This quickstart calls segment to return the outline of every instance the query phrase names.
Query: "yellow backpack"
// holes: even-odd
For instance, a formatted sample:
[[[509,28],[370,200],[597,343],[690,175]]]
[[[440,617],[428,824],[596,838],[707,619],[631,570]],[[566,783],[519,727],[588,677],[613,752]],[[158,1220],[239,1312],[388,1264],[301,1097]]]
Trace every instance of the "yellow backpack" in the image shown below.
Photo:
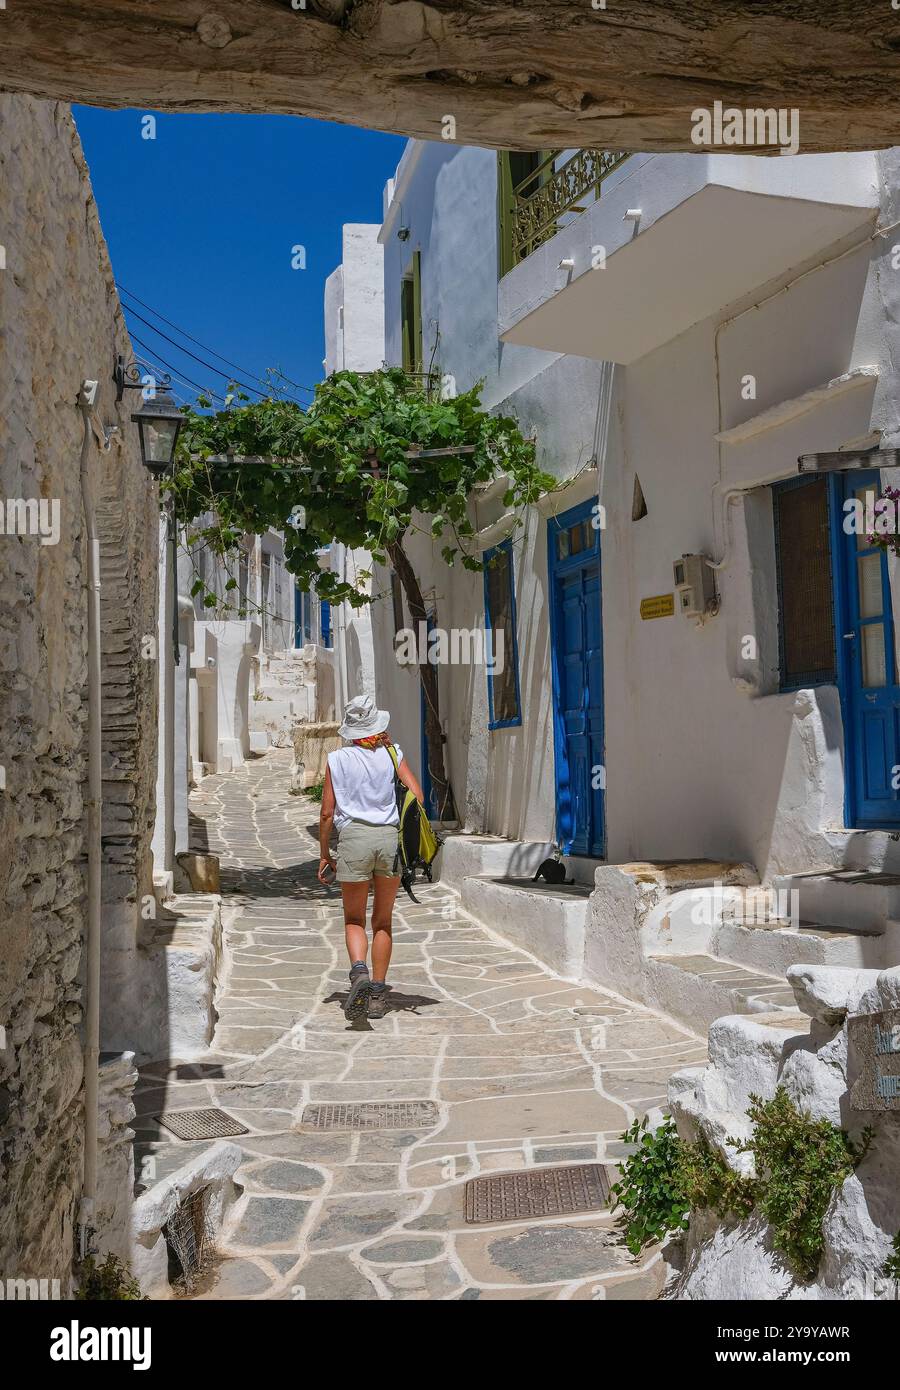
[[[397,754],[394,745],[387,745],[395,770],[395,788],[399,815],[398,848],[394,864],[395,873],[399,867],[402,887],[414,902],[418,902],[412,891],[417,867],[421,867],[426,878],[431,882],[431,865],[440,847],[441,842],[431,826],[422,805],[410,790],[400,780]]]

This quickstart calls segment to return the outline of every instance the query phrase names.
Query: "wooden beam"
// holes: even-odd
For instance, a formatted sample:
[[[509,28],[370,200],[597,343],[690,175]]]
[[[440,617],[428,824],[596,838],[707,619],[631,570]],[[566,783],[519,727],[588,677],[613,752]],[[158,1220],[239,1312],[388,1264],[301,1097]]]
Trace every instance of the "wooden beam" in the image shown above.
[[[539,150],[587,147],[626,150],[694,151],[692,113],[720,101],[729,108],[799,112],[800,150],[868,149],[895,145],[900,131],[900,19],[888,0],[617,0],[595,6],[585,0],[304,0],[174,0],[11,0],[0,12],[0,89],[48,99],[135,108],[135,141],[142,111],[283,112],[380,129],[437,141],[446,138],[448,117],[455,121],[452,143]]]
[[[798,473],[850,472],[876,468],[892,468],[900,466],[900,449],[876,449],[861,451],[835,451],[809,454],[798,457]]]

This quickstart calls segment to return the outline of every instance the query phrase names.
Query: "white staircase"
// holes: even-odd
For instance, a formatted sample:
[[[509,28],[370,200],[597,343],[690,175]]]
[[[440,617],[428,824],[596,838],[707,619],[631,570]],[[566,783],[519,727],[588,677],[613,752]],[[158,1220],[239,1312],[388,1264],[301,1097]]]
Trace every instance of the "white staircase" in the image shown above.
[[[457,837],[443,849],[450,879],[456,878],[465,910],[513,944],[525,948],[567,979],[587,979],[649,1005],[702,1034],[722,1015],[795,1012],[794,994],[784,978],[789,967],[802,964],[881,969],[900,963],[900,874],[864,869],[844,869],[784,875],[763,887],[751,865],[701,860],[595,866],[596,884],[545,885],[526,878],[546,854],[545,845],[502,842],[492,837]]]
[[[783,977],[762,973],[708,954],[649,956],[646,963],[657,1006],[698,1033],[707,1030],[716,1019],[725,1015],[762,1013],[769,1014],[778,1010],[794,1010],[796,1006],[793,993]]]
[[[768,890],[760,886],[731,887],[719,897],[702,952],[691,950],[691,936],[671,929],[672,941],[681,941],[682,951],[651,949],[645,963],[656,999],[679,1019],[694,1026],[698,1020],[706,1026],[725,1013],[753,1013],[795,1008],[793,995],[784,978],[790,965],[809,964],[879,969],[900,960],[900,875],[842,870],[781,877]],[[677,909],[670,913],[670,921],[679,921]]]
[[[833,930],[832,924],[837,923],[842,930],[884,937],[884,949],[892,958],[877,963],[887,965],[897,963],[900,940],[900,874],[880,870],[845,868],[822,872],[801,873],[777,878],[772,886],[783,891],[792,889],[798,892],[801,916],[812,926],[824,930]]]

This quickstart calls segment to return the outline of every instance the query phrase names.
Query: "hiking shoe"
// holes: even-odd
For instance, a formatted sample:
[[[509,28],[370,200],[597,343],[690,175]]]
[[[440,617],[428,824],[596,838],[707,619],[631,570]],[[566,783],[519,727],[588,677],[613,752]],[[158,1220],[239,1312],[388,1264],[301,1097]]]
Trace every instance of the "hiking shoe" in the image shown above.
[[[368,1018],[383,1018],[387,1010],[387,1003],[390,987],[385,985],[381,987],[373,986],[369,995],[368,1010]]]
[[[367,1014],[371,988],[371,981],[367,967],[353,968],[350,972],[350,989],[344,1005],[344,1014],[348,1021],[354,1022],[364,1018]]]

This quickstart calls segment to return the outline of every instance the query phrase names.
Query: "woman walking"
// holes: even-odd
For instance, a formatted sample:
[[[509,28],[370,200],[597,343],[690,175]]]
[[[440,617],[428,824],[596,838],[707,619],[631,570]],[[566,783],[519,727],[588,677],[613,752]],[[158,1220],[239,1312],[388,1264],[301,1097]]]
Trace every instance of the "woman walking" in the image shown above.
[[[324,885],[335,871],[342,893],[346,942],[350,963],[350,989],[343,1011],[349,1020],[384,1017],[388,991],[386,977],[392,950],[392,912],[400,880],[396,870],[399,818],[395,784],[395,765],[390,753],[389,712],[377,709],[371,696],[359,696],[348,702],[339,734],[349,745],[328,755],[320,818],[320,857],[318,878]],[[398,746],[394,745],[400,781],[422,802],[423,793]],[[372,974],[367,965],[368,943],[365,927],[370,883],[373,887],[372,930]],[[330,853],[330,839],[333,825],[338,833],[336,861]]]

